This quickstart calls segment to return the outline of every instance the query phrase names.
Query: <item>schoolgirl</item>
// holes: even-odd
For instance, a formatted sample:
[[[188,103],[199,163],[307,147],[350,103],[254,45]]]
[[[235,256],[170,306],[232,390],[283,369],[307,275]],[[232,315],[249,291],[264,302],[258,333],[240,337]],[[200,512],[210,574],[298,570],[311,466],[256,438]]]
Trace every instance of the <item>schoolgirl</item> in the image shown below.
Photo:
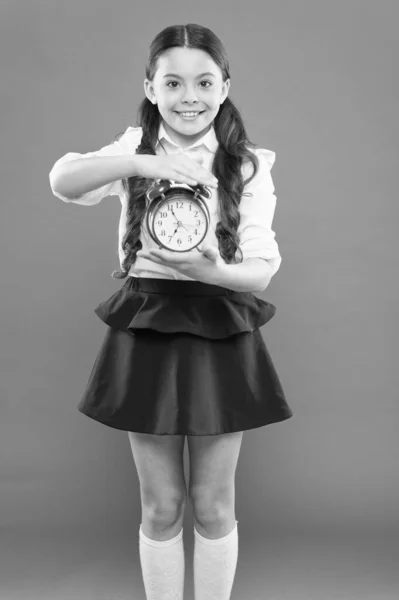
[[[139,108],[138,127],[130,126],[110,144],[87,154],[69,152],[55,162],[49,176],[53,194],[64,201],[91,207],[109,196],[118,196],[122,204],[117,243],[120,269],[113,272],[112,277],[127,279],[122,287],[94,309],[107,328],[78,409],[97,422],[128,433],[141,488],[142,520],[139,530],[140,561],[147,599],[183,598],[184,577],[183,522],[186,501],[192,502],[194,517],[194,587],[196,600],[207,598],[230,599],[238,556],[238,534],[234,503],[235,472],[244,431],[288,419],[293,415],[260,330],[275,314],[276,307],[253,294],[265,290],[282,262],[272,225],[276,202],[271,172],[276,153],[249,143],[240,113],[228,96],[230,82],[228,58],[220,39],[206,27],[190,24],[166,27],[151,43],[144,85],[145,97]],[[178,252],[158,245],[148,230],[149,186],[160,181],[207,186],[210,221],[205,239],[190,251]],[[187,490],[184,478],[183,452],[186,435],[190,454],[190,482]],[[173,224],[187,237],[190,225],[178,219]]]

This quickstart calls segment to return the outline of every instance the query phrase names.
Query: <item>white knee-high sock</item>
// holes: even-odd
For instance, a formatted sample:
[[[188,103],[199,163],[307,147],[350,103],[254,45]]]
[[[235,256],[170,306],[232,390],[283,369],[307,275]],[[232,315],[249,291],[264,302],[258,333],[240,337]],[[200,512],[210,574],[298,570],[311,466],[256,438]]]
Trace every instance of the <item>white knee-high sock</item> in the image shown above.
[[[195,600],[229,600],[234,580],[238,556],[238,522],[237,520],[233,531],[224,537],[216,539],[209,539],[204,537],[194,528],[195,541],[194,550],[194,586]]]
[[[139,536],[139,549],[142,572],[146,596],[147,600],[183,600],[185,561],[184,557],[183,534],[183,528],[177,536],[169,540],[163,541],[153,540],[145,536],[140,525]]]

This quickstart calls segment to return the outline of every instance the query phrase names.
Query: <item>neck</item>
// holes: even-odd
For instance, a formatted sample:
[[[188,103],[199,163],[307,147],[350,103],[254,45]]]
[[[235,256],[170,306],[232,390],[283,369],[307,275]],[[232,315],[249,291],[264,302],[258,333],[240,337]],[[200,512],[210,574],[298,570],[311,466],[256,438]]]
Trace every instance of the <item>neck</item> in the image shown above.
[[[203,130],[198,133],[191,136],[184,135],[182,134],[178,134],[175,130],[171,129],[167,123],[163,119],[163,125],[171,140],[183,148],[183,149],[191,145],[204,136],[212,127],[212,123]]]

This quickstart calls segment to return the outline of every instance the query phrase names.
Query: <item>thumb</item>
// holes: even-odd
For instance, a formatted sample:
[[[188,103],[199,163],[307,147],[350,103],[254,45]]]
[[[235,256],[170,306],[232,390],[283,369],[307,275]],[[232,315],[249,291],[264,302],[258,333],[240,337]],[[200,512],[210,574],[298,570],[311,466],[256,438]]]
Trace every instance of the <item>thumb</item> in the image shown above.
[[[211,260],[216,261],[219,253],[217,248],[214,247],[214,246],[208,245],[210,246],[203,247],[202,252],[205,256]]]

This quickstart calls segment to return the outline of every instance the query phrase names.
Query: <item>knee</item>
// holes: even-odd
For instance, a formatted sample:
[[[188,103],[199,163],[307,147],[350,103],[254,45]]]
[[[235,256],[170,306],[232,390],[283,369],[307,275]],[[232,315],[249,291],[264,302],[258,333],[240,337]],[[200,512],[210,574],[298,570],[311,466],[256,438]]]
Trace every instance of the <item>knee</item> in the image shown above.
[[[157,525],[169,526],[177,522],[184,514],[186,503],[186,495],[181,493],[173,493],[167,494],[165,491],[161,496],[157,497],[147,498],[143,503],[143,510],[148,520]]]
[[[223,521],[229,518],[231,512],[234,512],[234,491],[230,489],[221,489],[216,491],[195,489],[197,490],[190,490],[189,498],[193,508],[193,512],[197,521],[203,525],[215,523]]]

